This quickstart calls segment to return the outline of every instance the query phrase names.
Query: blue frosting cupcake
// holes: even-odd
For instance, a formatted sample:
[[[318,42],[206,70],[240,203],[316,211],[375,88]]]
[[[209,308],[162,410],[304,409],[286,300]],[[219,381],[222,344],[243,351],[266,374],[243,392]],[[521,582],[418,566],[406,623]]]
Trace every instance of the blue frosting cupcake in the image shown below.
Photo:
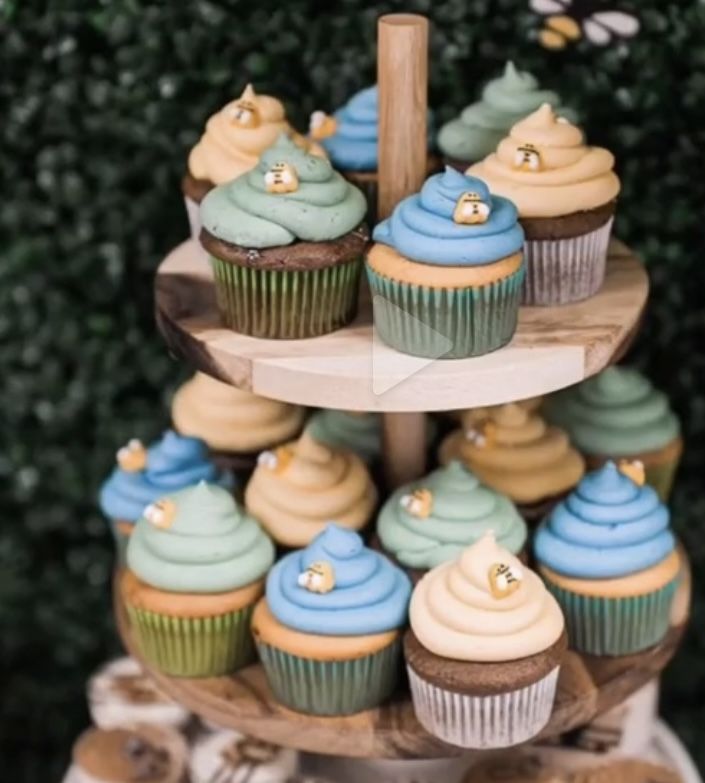
[[[411,585],[408,577],[381,554],[366,548],[359,534],[331,523],[307,548],[288,554],[271,569],[267,580],[266,597],[257,607],[253,620],[253,631],[269,682],[278,700],[293,709],[312,714],[327,715],[350,714],[379,705],[394,689],[400,667],[400,649],[401,631],[406,624]]]
[[[667,632],[671,605],[679,579],[680,561],[675,538],[669,526],[670,515],[653,488],[643,484],[643,468],[638,462],[618,466],[611,460],[598,470],[585,476],[574,491],[553,510],[537,532],[534,545],[535,554],[542,575],[564,610],[573,648],[592,654],[619,655],[638,651],[657,644]]]
[[[484,182],[446,167],[445,172],[430,177],[419,192],[403,200],[388,219],[381,222],[372,232],[375,243],[367,255],[367,271],[373,293],[379,297],[375,302],[375,323],[383,340],[403,352],[436,358],[462,358],[486,353],[504,345],[515,332],[522,284],[525,271],[522,255],[524,236],[515,206],[508,199],[491,194]],[[419,321],[429,329],[419,329]],[[447,350],[439,350],[444,340]]]

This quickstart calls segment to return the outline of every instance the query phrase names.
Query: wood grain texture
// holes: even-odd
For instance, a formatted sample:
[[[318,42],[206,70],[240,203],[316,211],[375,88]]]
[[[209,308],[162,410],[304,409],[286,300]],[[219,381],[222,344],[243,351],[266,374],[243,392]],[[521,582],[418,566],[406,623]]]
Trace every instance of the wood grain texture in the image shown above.
[[[426,467],[427,439],[426,433],[427,418],[425,413],[384,413],[383,418],[383,459],[386,484],[389,489],[394,489],[424,475]]]
[[[465,751],[439,741],[425,732],[416,719],[407,693],[401,692],[388,704],[379,709],[344,718],[320,718],[294,713],[273,701],[262,667],[254,665],[233,676],[202,679],[172,678],[144,666],[164,692],[203,718],[280,745],[320,754],[373,758],[432,758],[457,756]],[[643,653],[619,658],[593,658],[570,652],[561,669],[555,707],[549,723],[540,737],[552,737],[579,727],[621,702],[660,673],[670,661],[679,646],[685,626],[672,627],[663,643]],[[131,635],[127,617],[115,591],[115,612],[119,633],[128,652],[144,663]]]
[[[457,361],[428,361],[398,353],[374,338],[369,294],[362,297],[359,315],[351,326],[320,338],[284,341],[264,340],[240,335],[222,327],[216,308],[212,276],[206,255],[198,244],[189,240],[175,248],[161,264],[155,280],[155,304],[157,323],[172,353],[206,373],[234,385],[268,397],[305,405],[358,410],[398,412],[448,410],[506,402],[543,394],[574,384],[606,367],[624,352],[635,335],[648,295],[648,276],[640,261],[621,242],[612,242],[605,284],[597,296],[580,303],[553,308],[520,308],[518,331],[508,346],[485,356]]]

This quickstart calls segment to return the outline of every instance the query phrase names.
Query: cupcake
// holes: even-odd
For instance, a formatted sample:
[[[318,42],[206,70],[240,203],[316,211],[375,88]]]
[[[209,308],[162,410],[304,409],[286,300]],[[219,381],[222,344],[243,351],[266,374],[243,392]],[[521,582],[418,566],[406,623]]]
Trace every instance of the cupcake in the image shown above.
[[[499,544],[514,555],[522,555],[527,536],[526,525],[512,501],[505,496],[485,486],[459,461],[451,461],[447,466],[439,468],[425,477],[400,488],[393,493],[382,508],[377,520],[377,534],[384,551],[407,570],[413,581],[417,582],[426,571],[458,557],[464,549],[476,542],[489,530],[493,531]]]
[[[375,328],[384,342],[404,353],[433,358],[453,359],[479,355],[495,350],[509,341],[516,330],[520,295],[524,272],[522,253],[524,238],[514,205],[506,199],[492,195],[482,180],[446,168],[445,172],[428,178],[420,192],[405,199],[395,208],[390,218],[377,225],[373,233],[374,243],[367,256],[367,272],[373,296]]]
[[[571,445],[565,431],[547,424],[536,411],[516,403],[511,403],[487,409],[487,419],[481,420],[472,412],[464,418],[464,427],[453,432],[442,443],[439,452],[439,461],[444,465],[454,458],[463,461],[482,482],[507,496],[516,503],[525,519],[530,522],[539,520],[568,492],[578,483],[585,470],[584,460]]]
[[[607,252],[620,182],[613,170],[615,157],[605,149],[584,145],[582,132],[563,117],[559,117],[547,102],[535,112],[515,125],[493,154],[468,169],[468,173],[484,179],[493,192],[512,200],[516,204],[526,237],[525,249],[527,269],[522,303],[530,305],[559,305],[588,298],[599,290],[604,280]]]
[[[174,428],[183,435],[201,438],[209,446],[213,460],[225,469],[247,474],[255,467],[258,454],[264,450],[276,447],[296,436],[302,428],[306,413],[303,407],[273,400],[241,390],[202,373],[197,373],[177,390],[172,401],[171,414]]]
[[[299,439],[271,452],[263,452],[256,468],[246,488],[245,501],[247,509],[278,544],[290,548],[306,547],[325,528],[328,521],[334,519],[341,526],[355,530],[362,530],[371,519],[377,503],[377,491],[362,459],[349,449],[332,448],[316,440],[307,429]]]
[[[187,171],[181,183],[193,239],[198,239],[200,231],[199,205],[205,196],[213,187],[229,182],[254,168],[260,156],[283,133],[291,137],[297,144],[318,154],[324,154],[320,147],[295,133],[287,121],[282,103],[272,96],[256,94],[252,86],[248,84],[240,97],[229,103],[209,118],[204,133],[189,153]]]
[[[347,411],[330,409],[320,409],[313,414],[307,424],[307,430],[314,439],[333,448],[349,449],[355,453],[368,465],[373,463],[380,459],[382,452],[382,418],[380,413]]]
[[[672,603],[679,583],[680,561],[675,538],[669,527],[669,513],[652,487],[642,484],[644,471],[635,464],[623,465],[621,472],[612,461],[584,477],[574,492],[554,509],[539,529],[534,544],[535,557],[544,581],[563,609],[572,648],[586,654],[612,656],[635,653],[658,644],[668,631]]]
[[[167,727],[137,724],[133,726],[109,729],[91,728],[79,737],[72,750],[72,764],[64,783],[183,783],[187,765],[188,751],[185,739],[177,732]]]
[[[201,242],[210,255],[214,273],[217,305],[226,327],[247,335],[269,338],[302,338],[318,336],[338,329],[350,322],[356,314],[361,261],[368,242],[368,232],[363,223],[367,206],[363,194],[334,170],[328,160],[305,152],[283,134],[274,145],[264,152],[255,168],[226,185],[222,185],[209,192],[201,204]]]
[[[176,676],[205,677],[231,673],[253,661],[254,653],[249,626],[253,608],[264,591],[264,578],[274,559],[274,545],[258,525],[239,508],[230,494],[218,486],[204,483],[173,493],[149,506],[130,539],[127,554],[128,569],[121,578],[121,594],[131,622],[133,634],[144,659],[164,673]]]
[[[196,484],[202,480],[219,484],[229,489],[235,486],[231,476],[218,469],[209,454],[206,444],[198,438],[186,437],[169,430],[147,450],[137,438],[131,440],[117,452],[117,465],[100,489],[99,501],[102,512],[109,520],[116,540],[119,562],[123,563],[125,549],[135,523],[142,515],[146,506],[168,493]]]
[[[546,417],[567,431],[572,441],[585,457],[589,468],[597,468],[610,459],[643,462],[647,482],[654,487],[664,501],[668,499],[683,448],[679,420],[671,409],[666,394],[655,389],[649,380],[635,369],[623,367],[610,367],[598,375],[548,398],[544,407]]]
[[[406,621],[411,586],[407,576],[382,555],[365,547],[359,534],[335,524],[329,524],[307,548],[288,554],[273,567],[267,579],[266,596],[256,607],[252,627],[261,661],[275,698],[290,709],[313,715],[348,715],[379,706],[394,692],[400,670],[401,634]]]
[[[322,145],[336,168],[348,179],[364,191],[370,203],[370,214],[376,215],[376,199],[378,176],[378,86],[370,86],[358,92],[341,108],[332,115],[317,111],[312,114],[310,120],[310,137]],[[437,168],[437,160],[429,154],[428,163],[429,172]],[[428,115],[429,139],[429,147],[433,136],[432,117],[430,111]]]
[[[139,723],[160,725],[180,729],[184,728],[191,718],[191,713],[179,704],[173,701],[158,688],[151,677],[147,676],[137,661],[129,657],[124,657],[110,662],[98,670],[90,679],[88,685],[88,705],[92,720],[100,728],[107,729]]]
[[[571,113],[559,107],[560,99],[556,92],[540,88],[537,79],[529,72],[517,70],[512,62],[507,62],[502,76],[489,81],[483,89],[481,99],[465,108],[458,117],[443,125],[438,133],[437,144],[445,158],[445,162],[460,171],[464,171],[470,164],[481,160],[492,153],[515,124],[545,103],[551,104],[563,117]]]
[[[410,606],[410,629],[403,642],[415,714],[426,731],[447,743],[465,748],[483,749],[505,747],[525,742],[539,733],[549,720],[553,706],[561,661],[568,646],[561,609],[536,574],[521,564],[517,558],[497,544],[491,532],[486,534],[454,560],[436,567],[423,577],[414,590]]]
[[[265,741],[246,736],[233,730],[223,730],[203,735],[195,742],[191,752],[189,767],[191,783],[287,783],[296,774],[298,767],[298,752],[292,749],[280,748]]]

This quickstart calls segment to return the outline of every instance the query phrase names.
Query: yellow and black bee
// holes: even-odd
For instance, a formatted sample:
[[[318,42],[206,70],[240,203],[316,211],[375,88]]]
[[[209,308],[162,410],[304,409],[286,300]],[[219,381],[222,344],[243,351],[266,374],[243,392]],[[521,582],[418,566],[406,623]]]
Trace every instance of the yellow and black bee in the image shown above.
[[[571,42],[575,42],[584,37],[592,43],[599,46],[606,46],[615,38],[629,38],[635,36],[640,27],[639,20],[631,14],[618,10],[613,10],[601,0],[529,0],[530,9],[546,18],[543,27],[539,33],[539,42],[546,48],[556,50],[563,49]]]
[[[334,589],[335,585],[335,573],[332,565],[326,561],[316,561],[307,567],[298,577],[298,585],[311,592],[322,594],[328,593]]]
[[[290,193],[298,190],[299,184],[298,176],[295,168],[288,163],[278,162],[271,166],[269,170],[265,173],[264,179],[267,191],[271,193]]]
[[[256,95],[252,86],[248,84],[240,97],[229,109],[231,120],[234,124],[244,128],[251,129],[258,127],[261,123],[259,110],[256,104]]]
[[[463,224],[480,224],[484,223],[488,220],[490,213],[490,208],[488,204],[483,201],[479,193],[469,191],[462,194],[457,201],[453,216],[454,223]]]
[[[540,153],[533,144],[526,143],[516,148],[514,163],[514,167],[521,170],[530,171],[540,171],[542,163]]]

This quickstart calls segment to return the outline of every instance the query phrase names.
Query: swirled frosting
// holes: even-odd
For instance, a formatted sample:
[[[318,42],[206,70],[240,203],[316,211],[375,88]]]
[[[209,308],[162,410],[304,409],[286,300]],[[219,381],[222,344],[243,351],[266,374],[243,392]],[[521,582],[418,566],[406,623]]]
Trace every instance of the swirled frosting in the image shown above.
[[[355,229],[364,219],[367,208],[364,194],[335,171],[327,159],[310,154],[296,146],[287,136],[281,135],[273,146],[264,152],[255,168],[231,182],[211,190],[202,201],[200,211],[203,226],[212,235],[233,244],[249,248],[263,248],[288,245],[297,240],[317,242],[336,239]],[[278,193],[268,192],[264,176],[277,164],[285,164],[295,170],[299,187],[294,192]]]
[[[445,155],[463,161],[477,161],[492,153],[514,125],[545,103],[552,105],[561,116],[572,116],[571,112],[559,107],[560,99],[556,92],[540,88],[537,79],[529,72],[517,70],[512,62],[507,62],[503,75],[488,82],[482,92],[481,100],[466,107],[459,116],[441,127],[438,137],[438,146]]]
[[[654,489],[647,485],[639,486],[632,479],[621,473],[613,462],[609,461],[602,468],[585,476],[574,491],[554,509],[538,531],[534,544],[536,557],[539,563],[565,576],[590,579],[606,579],[625,576],[649,568],[664,560],[675,548],[675,539],[669,527],[669,512]]]
[[[112,519],[133,522],[139,519],[147,505],[167,493],[193,485],[203,480],[229,487],[234,485],[230,476],[219,471],[210,459],[206,443],[198,438],[186,437],[169,430],[148,449],[145,469],[135,472],[128,472],[117,466],[100,490],[100,505],[104,514]]]
[[[408,577],[384,556],[365,547],[359,535],[335,524],[329,524],[307,548],[287,555],[272,568],[267,579],[266,598],[270,611],[279,622],[300,632],[328,636],[353,636],[377,634],[403,627],[406,621],[411,587]],[[299,576],[313,564],[322,562],[331,565],[335,581],[333,589],[325,593],[312,592],[299,584]]]
[[[395,556],[398,561],[407,567],[428,569],[457,557],[463,549],[476,541],[489,530],[493,531],[500,544],[514,554],[518,554],[524,546],[527,534],[526,526],[515,506],[508,498],[485,486],[457,460],[437,470],[428,476],[395,491],[383,507],[377,521],[377,531],[384,548]],[[431,491],[432,503],[429,515],[424,517],[411,513],[401,499],[420,489]]]
[[[276,141],[280,134],[290,135],[304,148],[310,146],[307,140],[294,132],[287,121],[282,103],[271,95],[257,95],[250,84],[239,98],[230,102],[208,119],[204,134],[190,152],[188,160],[188,171],[194,178],[209,181],[217,186],[232,180],[255,167],[261,154]],[[255,127],[244,127],[235,120],[238,104],[244,100],[253,106],[259,118],[259,124]]]
[[[489,408],[487,422],[493,427],[492,436],[484,443],[475,441],[471,436],[479,424],[473,416],[465,422],[465,433],[452,433],[441,446],[440,457],[443,464],[454,458],[462,459],[480,480],[519,503],[534,503],[562,493],[574,487],[584,474],[584,460],[572,446],[565,432],[554,426],[550,426],[534,411],[515,403]]]
[[[520,563],[515,556],[497,544],[492,533],[487,533],[455,560],[438,566],[425,575],[414,590],[410,606],[410,621],[413,632],[424,647],[441,657],[470,662],[501,662],[517,660],[545,651],[558,641],[564,630],[563,616],[559,607],[538,576]],[[498,599],[492,590],[490,573],[499,564],[506,565],[522,577],[517,590]]]
[[[173,398],[171,412],[174,426],[180,433],[201,438],[215,451],[238,453],[252,453],[284,442],[299,433],[306,413],[302,407],[268,399],[236,388],[201,373],[196,373],[193,378],[179,388]]]
[[[604,205],[616,198],[620,189],[620,183],[614,171],[614,157],[607,149],[585,145],[581,130],[562,117],[558,117],[550,105],[546,103],[533,113],[513,126],[508,136],[500,142],[496,152],[468,169],[468,173],[484,179],[492,190],[515,203],[521,217],[555,217],[593,209]],[[527,145],[532,145],[540,158],[539,170],[527,170],[516,166],[517,154]]]
[[[506,199],[491,194],[486,184],[479,179],[462,174],[447,166],[445,172],[428,177],[419,193],[408,197],[398,204],[390,217],[377,225],[373,233],[374,240],[392,247],[407,258],[431,264],[448,265],[477,265],[488,264],[518,252],[523,248],[524,237],[514,205]],[[478,224],[460,224],[454,221],[453,216],[458,200],[467,192],[475,192],[490,209],[488,221]]]
[[[293,442],[282,448],[280,467],[272,467],[263,461],[255,470],[246,488],[245,502],[248,509],[278,543],[291,547],[307,546],[316,535],[322,531],[329,520],[334,520],[342,526],[356,530],[363,528],[370,518],[377,502],[377,492],[363,461],[350,450],[332,448],[316,440],[306,430],[298,441]]]
[[[680,436],[680,425],[664,393],[655,389],[646,377],[634,369],[623,367],[610,367],[599,374],[575,386],[555,394],[546,401],[544,410],[547,418],[566,430],[574,444],[583,452],[590,455],[627,456],[660,449]]]
[[[165,496],[175,505],[175,515],[169,527],[157,527],[145,518],[140,519],[129,542],[127,553],[127,562],[130,569],[140,580],[151,586],[168,592],[205,594],[226,592],[244,587],[264,577],[274,560],[274,545],[258,524],[238,506],[230,493],[216,485],[201,482],[197,485]]]
[[[360,456],[368,464],[381,455],[381,415],[374,413],[360,413],[329,409],[322,409],[313,414],[306,425],[311,436],[320,442],[335,448],[348,448]]]

